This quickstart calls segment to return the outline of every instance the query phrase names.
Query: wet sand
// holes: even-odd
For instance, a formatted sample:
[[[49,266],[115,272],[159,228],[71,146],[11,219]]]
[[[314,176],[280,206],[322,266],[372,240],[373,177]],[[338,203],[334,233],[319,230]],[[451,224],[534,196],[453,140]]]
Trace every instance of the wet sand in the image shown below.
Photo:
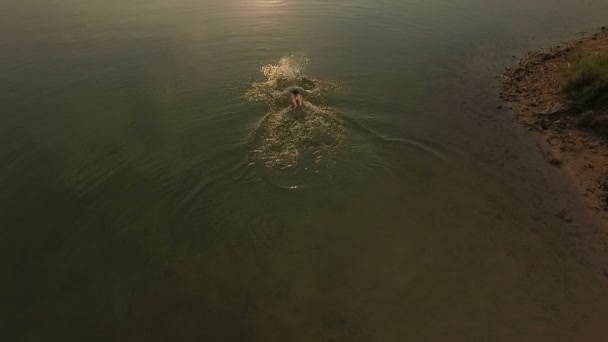
[[[597,32],[589,34],[581,33],[581,37],[554,47],[528,53],[513,66],[506,69],[505,73],[500,76],[503,86],[501,97],[507,107],[515,113],[519,121],[538,134],[547,162],[561,169],[575,187],[589,209],[598,220],[604,232],[608,232],[608,146],[605,139],[593,128],[582,128],[577,123],[581,110],[571,108],[563,102],[561,90],[565,73],[580,56],[592,54],[608,54],[608,27],[603,27]],[[605,112],[606,108],[596,108],[595,111]],[[601,244],[606,248],[606,241]]]

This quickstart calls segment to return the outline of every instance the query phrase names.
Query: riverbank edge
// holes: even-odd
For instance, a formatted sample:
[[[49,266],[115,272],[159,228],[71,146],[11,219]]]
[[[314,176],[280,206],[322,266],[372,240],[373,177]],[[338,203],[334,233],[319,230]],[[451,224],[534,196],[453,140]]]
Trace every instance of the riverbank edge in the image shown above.
[[[608,139],[592,129],[581,128],[578,123],[582,110],[571,108],[563,101],[562,87],[564,76],[573,63],[582,56],[593,54],[608,54],[608,27],[604,26],[595,33],[583,34],[577,39],[565,42],[555,47],[529,52],[512,66],[506,68],[503,74],[499,75],[502,85],[501,99],[504,103],[497,106],[501,108],[506,107],[512,111],[520,122],[539,135],[546,160],[551,164],[561,169],[575,185],[579,194],[583,197],[587,206],[601,216],[604,228],[608,228]],[[608,108],[593,108],[608,113]]]
[[[594,33],[580,33],[578,38],[565,42],[553,47],[531,51],[521,58],[513,55],[513,63],[497,76],[502,85],[498,108],[508,110],[522,124],[532,131],[548,163],[559,169],[565,179],[580,196],[581,209],[586,206],[587,212],[578,217],[582,221],[573,222],[569,216],[557,217],[571,224],[573,229],[565,233],[569,242],[590,257],[585,263],[589,262],[604,278],[608,278],[608,131],[600,132],[596,129],[580,126],[581,114],[589,108],[572,108],[564,102],[563,87],[568,70],[580,57],[595,54],[608,55],[608,26],[604,26]],[[608,121],[608,103],[590,109],[600,113]]]

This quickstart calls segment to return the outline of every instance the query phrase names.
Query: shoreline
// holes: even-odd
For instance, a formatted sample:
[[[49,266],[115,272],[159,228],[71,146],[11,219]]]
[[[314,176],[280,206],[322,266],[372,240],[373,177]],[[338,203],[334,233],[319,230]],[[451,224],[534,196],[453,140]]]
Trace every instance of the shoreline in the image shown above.
[[[514,65],[508,68],[499,77],[502,83],[502,91],[499,98],[504,102],[497,107],[511,110],[519,121],[538,136],[547,162],[561,169],[574,184],[579,195],[583,196],[586,206],[597,214],[601,219],[604,230],[608,232],[608,135],[599,133],[597,127],[582,127],[580,123],[581,113],[586,109],[570,107],[563,99],[562,87],[565,74],[580,57],[591,54],[608,55],[608,27],[603,27],[595,33],[583,34],[580,38],[565,42],[555,47],[529,52]],[[608,116],[608,106],[602,105],[591,108]]]
[[[573,190],[572,194],[580,204],[580,209],[586,212],[573,223],[571,217],[557,213],[558,218],[572,225],[572,230],[565,232],[568,241],[589,257],[590,263],[604,278],[608,278],[608,103],[605,99],[598,104],[581,106],[573,105],[567,101],[564,91],[566,76],[571,74],[576,62],[585,56],[608,56],[608,26],[604,26],[594,33],[581,33],[579,38],[565,42],[551,48],[539,49],[530,52],[518,60],[514,55],[512,66],[506,68],[503,74],[497,76],[502,84],[498,108],[506,110],[532,132],[547,163],[556,168],[564,179]],[[581,124],[585,112],[593,112],[595,117],[601,118],[599,124]]]

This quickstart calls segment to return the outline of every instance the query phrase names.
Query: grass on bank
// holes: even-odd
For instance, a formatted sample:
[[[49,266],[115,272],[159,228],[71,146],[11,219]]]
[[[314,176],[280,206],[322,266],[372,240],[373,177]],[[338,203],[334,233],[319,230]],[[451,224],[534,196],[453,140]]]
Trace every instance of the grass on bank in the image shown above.
[[[592,104],[608,100],[608,56],[604,55],[592,55],[582,57],[573,64],[568,72],[562,89],[567,101],[572,105],[581,108],[583,108]]]

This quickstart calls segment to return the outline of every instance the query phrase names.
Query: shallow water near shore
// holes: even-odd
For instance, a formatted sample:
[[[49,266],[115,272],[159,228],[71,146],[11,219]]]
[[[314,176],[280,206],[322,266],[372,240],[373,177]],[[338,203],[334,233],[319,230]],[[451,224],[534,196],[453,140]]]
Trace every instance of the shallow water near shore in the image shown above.
[[[264,1],[260,0],[104,1],[81,3],[77,1],[8,0],[0,4],[0,99],[0,185],[0,335],[6,341],[427,341],[598,341],[608,334],[608,280],[588,256],[579,236],[589,231],[575,193],[545,161],[533,138],[504,111],[496,109],[499,86],[494,77],[511,58],[529,49],[556,44],[578,32],[602,26],[608,7],[606,1],[510,1],[498,4],[479,1]],[[283,91],[294,84],[310,91],[304,113],[293,113]]]

